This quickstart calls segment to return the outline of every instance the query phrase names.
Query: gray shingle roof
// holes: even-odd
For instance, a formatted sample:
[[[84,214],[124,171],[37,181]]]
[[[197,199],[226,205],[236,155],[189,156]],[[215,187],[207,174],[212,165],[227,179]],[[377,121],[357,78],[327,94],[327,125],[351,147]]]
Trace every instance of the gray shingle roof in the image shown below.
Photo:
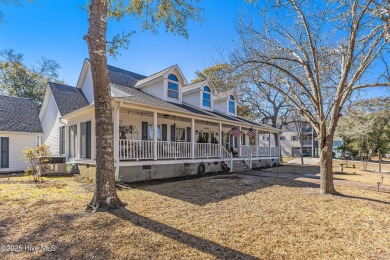
[[[146,78],[147,77],[136,73],[125,70],[109,65],[107,65],[108,73],[110,82],[114,84],[123,86],[127,87],[131,87],[135,86],[137,82],[141,80]]]
[[[0,131],[22,132],[37,133],[43,133],[40,121],[38,112],[32,99],[28,99],[15,97],[4,96],[0,96]]]
[[[81,90],[77,88],[61,84],[49,82],[49,84],[60,113],[62,117],[63,116],[77,110],[89,105],[88,101]]]
[[[133,87],[125,87],[114,84],[112,84],[112,86],[120,90],[129,94],[130,96],[125,97],[121,97],[121,98],[132,102],[149,105],[156,106],[164,108],[173,109],[184,112],[188,112],[188,111],[184,109],[179,107],[175,104],[168,102],[141,91]]]
[[[185,93],[189,91],[202,88],[208,80],[204,80],[199,82],[193,83],[191,84],[183,87],[183,93]]]
[[[144,78],[144,79],[138,81],[134,86],[137,87],[141,85],[154,79],[158,78],[162,76],[171,69],[177,65],[172,65],[174,66],[171,66],[161,71]]]

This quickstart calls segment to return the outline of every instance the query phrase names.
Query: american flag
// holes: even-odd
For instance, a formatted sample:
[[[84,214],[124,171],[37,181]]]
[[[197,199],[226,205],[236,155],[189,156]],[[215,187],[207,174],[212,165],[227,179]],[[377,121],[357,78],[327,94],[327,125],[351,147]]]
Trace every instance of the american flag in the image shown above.
[[[251,138],[253,138],[255,134],[255,132],[252,127],[248,130],[248,131],[246,135],[247,135]]]
[[[229,132],[229,134],[235,136],[233,137],[237,137],[243,134],[243,132],[237,127],[233,127]]]

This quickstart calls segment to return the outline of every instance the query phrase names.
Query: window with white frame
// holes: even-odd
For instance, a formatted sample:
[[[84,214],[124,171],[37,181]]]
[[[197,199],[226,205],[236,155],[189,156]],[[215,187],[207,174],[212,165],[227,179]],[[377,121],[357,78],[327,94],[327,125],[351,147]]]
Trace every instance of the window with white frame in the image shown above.
[[[285,140],[285,136],[280,136],[280,140]]]
[[[235,113],[235,100],[233,95],[230,95],[229,100],[229,112],[231,113]]]
[[[154,128],[152,124],[149,124],[148,135],[148,140],[153,140],[154,136]],[[160,141],[161,141],[161,129],[160,125],[157,125],[157,140]]]
[[[87,121],[89,122],[84,122],[80,124],[81,138],[81,149],[80,147],[81,154],[81,158],[91,158],[91,121]]]
[[[211,92],[209,87],[208,86],[204,86],[203,91],[203,105],[204,107],[208,107],[211,108]]]
[[[186,141],[185,136],[186,129],[182,128],[176,128],[175,131],[176,137],[176,141],[179,142],[184,142]]]
[[[296,135],[292,135],[291,137],[291,141],[298,141],[298,137]]]
[[[179,88],[178,79],[174,74],[170,74],[168,77],[168,97],[176,99],[179,99]]]
[[[72,158],[76,158],[78,142],[77,127],[77,125],[71,125],[73,126],[69,126],[69,157]]]

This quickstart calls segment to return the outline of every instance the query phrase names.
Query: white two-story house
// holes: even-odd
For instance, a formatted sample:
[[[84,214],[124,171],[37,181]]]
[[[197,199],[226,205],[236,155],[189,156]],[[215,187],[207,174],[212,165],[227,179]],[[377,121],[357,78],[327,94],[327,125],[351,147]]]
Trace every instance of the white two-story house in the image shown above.
[[[210,80],[189,84],[178,66],[174,65],[148,77],[108,65],[113,113],[116,178],[126,182],[165,178],[209,172],[215,172],[224,170],[235,171],[243,165],[248,168],[279,164],[279,146],[277,141],[267,146],[260,146],[259,135],[266,133],[278,140],[280,130],[248,120],[237,115],[237,106],[238,98],[234,91],[227,93],[218,93]],[[76,87],[49,83],[40,114],[44,135],[42,141],[49,145],[54,156],[62,156],[66,158],[66,162],[82,174],[94,173],[96,153],[93,84],[89,61],[85,59]]]

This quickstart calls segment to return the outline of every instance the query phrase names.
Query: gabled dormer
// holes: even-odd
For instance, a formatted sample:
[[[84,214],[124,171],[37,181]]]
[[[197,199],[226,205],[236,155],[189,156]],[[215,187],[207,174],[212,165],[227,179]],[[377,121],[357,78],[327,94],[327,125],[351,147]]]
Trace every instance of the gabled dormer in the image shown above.
[[[194,83],[183,88],[183,102],[187,103],[196,107],[212,111],[214,110],[214,100],[213,100],[216,94],[215,88],[210,79]]]
[[[109,79],[111,86],[111,97],[121,97],[130,95],[126,91],[122,91],[118,86],[128,88],[132,88],[139,81],[146,78],[146,77],[137,73],[132,72],[109,65],[107,65],[107,68]],[[85,59],[82,68],[76,87],[76,88],[80,89],[90,104],[94,103],[93,84],[92,74],[91,71],[89,59]]]
[[[164,70],[154,74],[141,80],[136,83],[134,87],[142,91],[151,95],[162,99],[166,101],[181,104],[182,102],[182,96],[183,86],[188,84],[181,71],[177,65],[174,65]]]
[[[238,99],[237,94],[233,91],[227,91],[229,92],[220,93],[215,97],[214,102],[214,106],[216,111],[224,113],[229,115],[236,116],[237,114],[237,107]]]

